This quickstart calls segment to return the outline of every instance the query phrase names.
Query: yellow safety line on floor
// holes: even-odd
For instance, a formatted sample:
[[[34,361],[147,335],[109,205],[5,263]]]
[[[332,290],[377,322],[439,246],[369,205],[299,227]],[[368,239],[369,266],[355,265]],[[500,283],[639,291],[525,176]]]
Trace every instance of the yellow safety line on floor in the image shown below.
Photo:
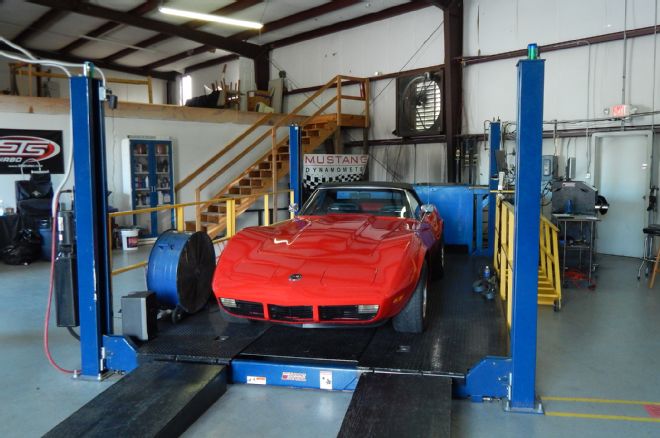
[[[563,397],[554,396],[541,396],[542,400],[555,401],[577,402],[584,403],[597,403],[618,404],[641,405],[649,405],[660,406],[660,402],[637,401],[631,400],[604,399],[596,398]]]
[[[595,414],[577,413],[567,412],[549,412],[545,411],[545,416],[566,417],[576,418],[595,419],[606,420],[629,421],[643,422],[660,423],[660,418],[643,417],[631,416],[611,415]]]

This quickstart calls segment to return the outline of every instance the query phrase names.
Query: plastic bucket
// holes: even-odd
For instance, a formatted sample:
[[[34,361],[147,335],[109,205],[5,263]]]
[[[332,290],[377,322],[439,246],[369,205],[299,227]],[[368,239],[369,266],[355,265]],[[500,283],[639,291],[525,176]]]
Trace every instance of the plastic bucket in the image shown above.
[[[138,243],[139,229],[121,229],[120,233],[122,245],[122,249],[125,251],[133,251],[138,249]]]

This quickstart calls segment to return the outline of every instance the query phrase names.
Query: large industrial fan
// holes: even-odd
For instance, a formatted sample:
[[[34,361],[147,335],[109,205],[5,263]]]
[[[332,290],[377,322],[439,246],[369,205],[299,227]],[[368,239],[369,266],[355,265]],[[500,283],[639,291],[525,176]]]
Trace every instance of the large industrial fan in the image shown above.
[[[437,134],[444,132],[442,104],[443,75],[441,71],[437,72],[427,72],[423,74],[401,77],[397,78],[397,115],[396,134],[402,137],[410,137]]]

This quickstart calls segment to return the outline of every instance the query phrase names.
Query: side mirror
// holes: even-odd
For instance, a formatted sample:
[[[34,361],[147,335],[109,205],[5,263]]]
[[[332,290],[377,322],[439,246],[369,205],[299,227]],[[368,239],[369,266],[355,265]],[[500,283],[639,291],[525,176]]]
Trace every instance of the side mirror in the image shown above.
[[[431,204],[424,204],[420,207],[423,214],[429,214],[437,211],[435,205]]]
[[[299,207],[297,203],[291,203],[293,204],[289,204],[288,211],[292,214],[290,215],[296,216],[299,210]]]

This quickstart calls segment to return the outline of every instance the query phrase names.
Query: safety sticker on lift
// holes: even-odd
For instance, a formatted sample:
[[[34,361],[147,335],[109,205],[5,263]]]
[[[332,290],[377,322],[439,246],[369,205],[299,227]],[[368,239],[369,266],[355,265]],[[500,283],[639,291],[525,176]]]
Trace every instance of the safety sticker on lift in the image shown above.
[[[320,371],[320,389],[332,390],[333,389],[332,382],[332,371]]]
[[[266,377],[260,376],[247,376],[246,382],[247,384],[266,385],[267,381]]]

